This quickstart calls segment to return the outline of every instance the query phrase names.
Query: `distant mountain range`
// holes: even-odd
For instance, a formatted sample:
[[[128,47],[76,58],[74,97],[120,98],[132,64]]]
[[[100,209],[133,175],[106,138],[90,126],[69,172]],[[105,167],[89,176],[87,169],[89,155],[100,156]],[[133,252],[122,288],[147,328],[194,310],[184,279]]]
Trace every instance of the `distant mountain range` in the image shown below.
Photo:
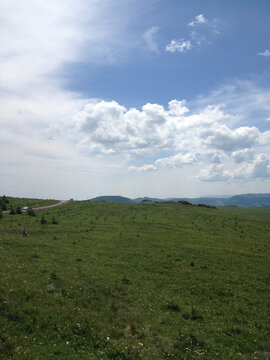
[[[211,206],[237,206],[253,208],[260,207],[266,207],[270,206],[270,193],[264,194],[247,194],[237,195],[229,197],[217,197],[213,196],[194,198],[171,198],[163,199],[147,197],[132,199],[126,197],[118,196],[99,196],[89,200],[92,201],[100,201],[109,202],[126,203],[130,203],[151,202],[159,202],[170,201],[174,202],[183,201],[187,201],[194,205],[203,204]]]

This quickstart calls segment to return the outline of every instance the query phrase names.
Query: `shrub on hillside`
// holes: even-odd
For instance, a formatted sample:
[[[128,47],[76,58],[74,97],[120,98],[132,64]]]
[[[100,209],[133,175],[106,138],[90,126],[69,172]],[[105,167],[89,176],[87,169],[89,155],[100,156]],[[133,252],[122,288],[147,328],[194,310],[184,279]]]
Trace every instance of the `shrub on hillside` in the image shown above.
[[[3,202],[8,203],[9,203],[9,200],[8,199],[4,194],[1,199]]]
[[[58,224],[58,222],[53,215],[52,219],[51,223],[52,221],[52,224]]]
[[[30,207],[27,211],[27,214],[30,216],[36,216],[36,215],[33,209],[31,208]]]
[[[6,211],[7,209],[6,203],[1,200],[0,201],[0,208],[1,210]]]
[[[22,214],[21,208],[18,206],[17,205],[16,212],[18,214]]]
[[[9,214],[13,215],[17,214],[16,213],[13,207],[11,207],[9,213]]]
[[[41,219],[40,222],[42,225],[45,225],[47,222],[44,216],[44,214],[43,214]]]

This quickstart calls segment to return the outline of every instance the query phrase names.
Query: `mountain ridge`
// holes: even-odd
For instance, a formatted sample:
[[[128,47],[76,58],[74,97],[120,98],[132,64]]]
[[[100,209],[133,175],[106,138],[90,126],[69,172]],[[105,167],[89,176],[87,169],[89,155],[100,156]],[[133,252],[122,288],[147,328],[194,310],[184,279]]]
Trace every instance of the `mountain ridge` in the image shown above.
[[[99,196],[88,200],[91,201],[103,201],[108,202],[127,203],[134,204],[148,201],[157,202],[171,201],[174,202],[183,201],[187,201],[193,205],[203,204],[211,206],[218,206],[216,207],[225,206],[237,206],[253,208],[260,207],[266,207],[270,206],[270,193],[251,193],[247,194],[242,194],[234,195],[230,197],[224,196],[226,197],[204,196],[206,197],[189,198],[185,197],[169,198],[162,199],[153,197],[141,197],[133,199],[127,197],[119,196]]]

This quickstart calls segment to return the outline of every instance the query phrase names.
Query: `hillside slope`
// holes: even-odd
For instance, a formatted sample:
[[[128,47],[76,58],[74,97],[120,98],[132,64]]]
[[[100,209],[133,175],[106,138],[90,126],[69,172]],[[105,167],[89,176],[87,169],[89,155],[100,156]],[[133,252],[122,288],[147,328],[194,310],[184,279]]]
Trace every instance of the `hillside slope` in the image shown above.
[[[137,359],[204,360],[214,359],[249,360],[258,359],[258,351],[268,350],[269,341],[269,260],[270,246],[269,242],[270,224],[268,218],[229,213],[229,208],[224,211],[171,203],[123,204],[85,201],[71,203],[65,207],[52,209],[33,217],[25,215],[4,215],[0,220],[0,320],[1,324],[0,359],[21,359],[25,360],[48,359],[67,360],[112,359],[133,360]],[[23,227],[29,232],[25,239],[20,234]],[[256,214],[257,209],[242,209]]]

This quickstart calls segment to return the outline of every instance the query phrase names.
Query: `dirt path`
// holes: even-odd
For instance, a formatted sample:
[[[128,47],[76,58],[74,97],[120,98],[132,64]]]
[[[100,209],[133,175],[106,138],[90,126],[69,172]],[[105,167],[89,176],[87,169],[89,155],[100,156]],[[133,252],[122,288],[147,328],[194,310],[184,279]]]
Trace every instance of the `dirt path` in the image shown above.
[[[34,211],[45,210],[53,208],[58,207],[64,206],[70,203],[70,200],[65,200],[61,201],[55,204],[51,205],[49,205],[41,207],[33,208]],[[28,210],[22,210],[22,211],[26,212]]]
[[[51,205],[44,206],[40,207],[33,208],[34,211],[38,211],[50,209],[63,206],[67,205],[72,201],[68,200],[63,200],[55,204]],[[3,211],[3,214],[7,214],[11,211],[8,210],[7,211]],[[29,210],[23,210],[21,209],[22,212],[26,212]]]

